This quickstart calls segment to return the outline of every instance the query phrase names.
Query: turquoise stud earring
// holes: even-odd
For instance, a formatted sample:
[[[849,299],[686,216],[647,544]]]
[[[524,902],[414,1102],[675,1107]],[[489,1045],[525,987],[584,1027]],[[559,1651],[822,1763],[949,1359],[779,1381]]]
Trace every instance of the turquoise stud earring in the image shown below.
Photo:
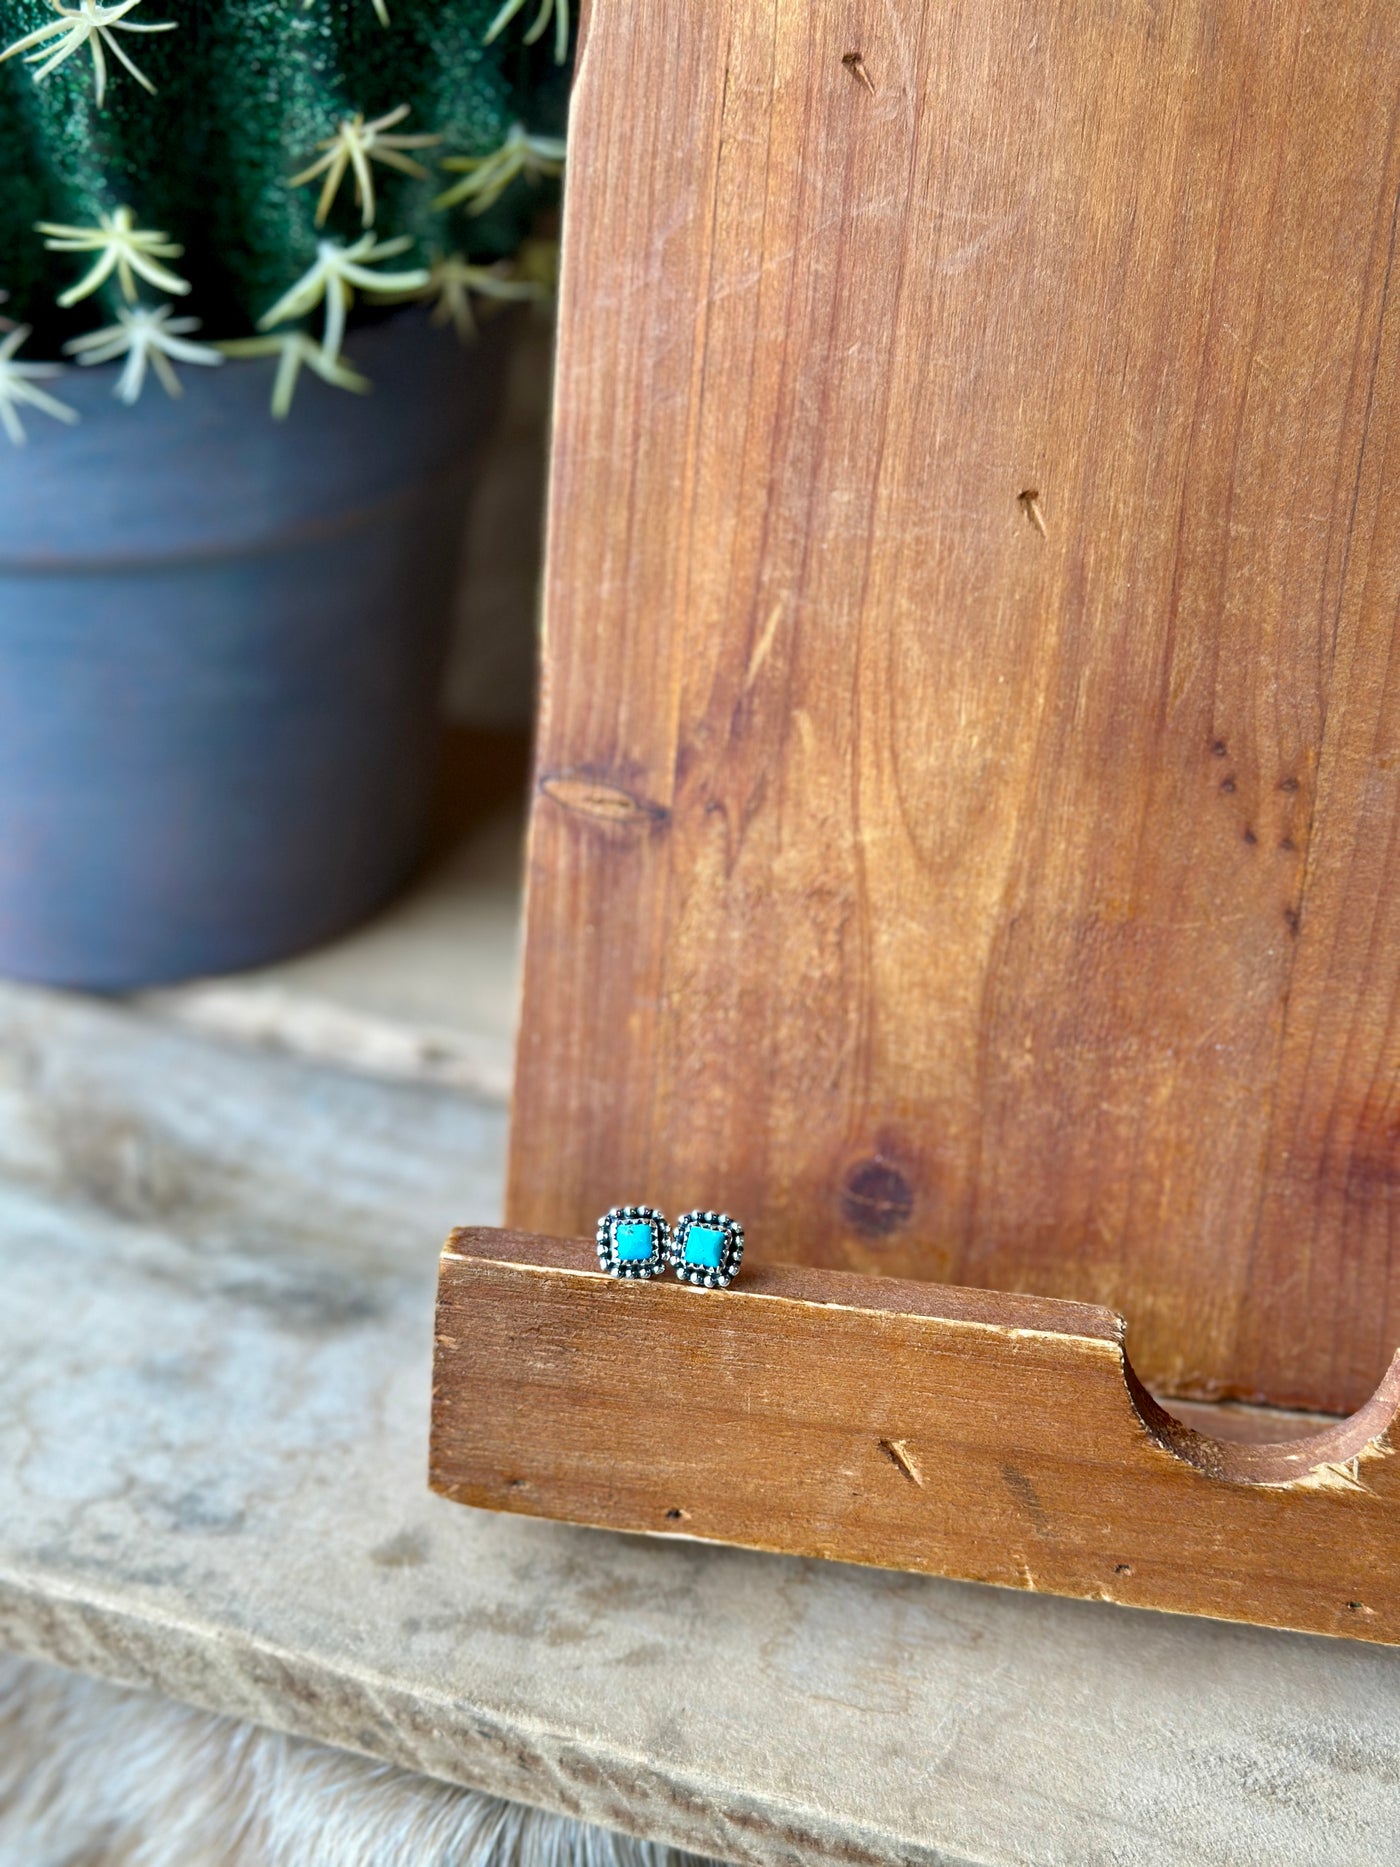
[[[738,1273],[743,1257],[744,1235],[742,1226],[727,1214],[697,1209],[684,1215],[675,1225],[671,1246],[671,1260],[678,1280],[706,1288],[726,1288]]]
[[[670,1260],[670,1232],[664,1214],[649,1206],[616,1206],[599,1219],[596,1231],[596,1251],[601,1267],[614,1278],[650,1279],[663,1274]]]

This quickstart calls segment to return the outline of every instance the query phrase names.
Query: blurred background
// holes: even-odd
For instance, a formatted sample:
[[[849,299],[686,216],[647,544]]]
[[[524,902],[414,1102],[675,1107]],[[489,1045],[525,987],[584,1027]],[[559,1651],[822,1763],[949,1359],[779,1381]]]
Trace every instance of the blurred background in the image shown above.
[[[532,711],[535,693],[553,328],[547,308],[505,313],[510,326],[503,402],[466,504],[465,534],[442,697],[443,733],[425,855],[387,905],[332,938],[268,965],[144,992],[141,1004],[217,1035],[279,1046],[353,1067],[417,1077],[504,1101],[509,1095],[518,1004],[521,894]]]

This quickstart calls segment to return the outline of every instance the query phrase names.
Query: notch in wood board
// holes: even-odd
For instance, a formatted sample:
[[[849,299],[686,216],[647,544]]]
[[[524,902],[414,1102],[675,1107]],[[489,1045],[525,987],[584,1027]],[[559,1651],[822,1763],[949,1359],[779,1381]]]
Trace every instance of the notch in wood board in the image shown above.
[[[1125,1353],[1123,1319],[1098,1306],[767,1264],[724,1293],[618,1282],[598,1272],[591,1242],[467,1228],[451,1237],[440,1262],[430,1485],[460,1503],[622,1530],[666,1534],[1400,1644],[1400,1467],[1395,1463],[1400,1356],[1363,1410],[1307,1438],[1245,1444],[1215,1437],[1171,1416],[1142,1388]]]

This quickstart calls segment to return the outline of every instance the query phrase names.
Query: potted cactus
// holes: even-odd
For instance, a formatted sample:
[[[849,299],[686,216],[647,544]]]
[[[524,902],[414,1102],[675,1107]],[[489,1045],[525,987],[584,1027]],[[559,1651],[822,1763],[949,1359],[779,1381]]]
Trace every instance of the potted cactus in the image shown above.
[[[436,696],[472,458],[495,407],[508,319],[478,323],[478,310],[545,292],[546,244],[532,237],[562,167],[569,1],[491,0],[0,0],[0,141],[7,180],[0,216],[0,972],[115,988],[255,963],[330,934],[386,899],[417,859],[433,765]]]

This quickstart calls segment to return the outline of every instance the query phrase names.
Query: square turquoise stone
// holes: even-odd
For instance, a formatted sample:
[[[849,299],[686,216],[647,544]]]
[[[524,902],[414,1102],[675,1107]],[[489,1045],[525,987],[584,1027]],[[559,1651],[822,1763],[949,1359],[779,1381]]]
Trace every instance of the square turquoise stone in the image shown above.
[[[721,1227],[693,1223],[687,1230],[684,1248],[684,1262],[692,1267],[716,1271],[721,1265],[725,1243],[725,1232]]]
[[[646,1261],[654,1255],[654,1235],[652,1222],[645,1220],[626,1220],[616,1223],[614,1238],[615,1255],[618,1262]]]

